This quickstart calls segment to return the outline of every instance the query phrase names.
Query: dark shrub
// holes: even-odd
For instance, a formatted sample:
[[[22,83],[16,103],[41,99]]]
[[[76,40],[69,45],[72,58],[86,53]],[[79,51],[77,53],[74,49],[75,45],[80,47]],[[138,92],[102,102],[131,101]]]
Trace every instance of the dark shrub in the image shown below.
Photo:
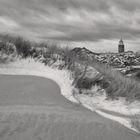
[[[92,79],[86,78],[82,78],[84,79],[79,79],[77,82],[76,87],[80,89],[90,89],[92,87],[93,83]]]
[[[20,37],[17,37],[14,42],[15,45],[17,50],[18,55],[20,55],[24,58],[28,57],[29,55],[30,57],[31,43],[28,41],[27,41]]]

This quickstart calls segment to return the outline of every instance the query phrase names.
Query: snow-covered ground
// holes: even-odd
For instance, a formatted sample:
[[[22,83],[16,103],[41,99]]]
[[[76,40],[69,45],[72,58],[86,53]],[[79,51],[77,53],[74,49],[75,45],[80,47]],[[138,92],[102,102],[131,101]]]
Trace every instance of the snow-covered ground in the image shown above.
[[[80,103],[87,108],[93,111],[95,111],[99,114],[105,117],[118,122],[131,129],[137,132],[138,131],[133,128],[131,128],[131,126],[130,119],[128,118],[119,117],[108,113],[103,112],[99,109],[103,109],[111,111],[116,112],[127,115],[133,115],[140,112],[140,104],[137,103],[129,104],[123,99],[115,100],[117,101],[106,100],[106,95],[104,91],[102,93],[98,93],[98,87],[97,89],[96,85],[92,90],[96,93],[97,92],[93,97],[91,97],[87,95],[81,95],[79,94],[74,97],[73,94],[74,87],[72,85],[73,80],[71,75],[70,71],[66,70],[67,69],[59,70],[57,68],[46,66],[43,64],[37,61],[27,58],[29,59],[18,59],[17,61],[9,63],[10,64],[2,64],[0,67],[0,74],[20,75],[33,75],[48,78],[53,80],[60,86],[61,90],[61,94],[67,98],[69,100],[76,103]]]

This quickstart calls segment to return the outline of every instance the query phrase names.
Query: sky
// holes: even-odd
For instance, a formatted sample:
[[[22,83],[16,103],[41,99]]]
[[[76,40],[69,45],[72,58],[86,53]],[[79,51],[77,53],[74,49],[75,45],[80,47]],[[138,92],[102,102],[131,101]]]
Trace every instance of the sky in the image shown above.
[[[125,46],[126,51],[131,50],[135,52],[140,50],[140,0],[0,0],[0,33],[7,33],[19,35],[35,41],[54,41],[58,43],[63,46],[68,45],[74,47],[85,47],[95,52],[117,52],[118,43],[121,37],[123,38]]]

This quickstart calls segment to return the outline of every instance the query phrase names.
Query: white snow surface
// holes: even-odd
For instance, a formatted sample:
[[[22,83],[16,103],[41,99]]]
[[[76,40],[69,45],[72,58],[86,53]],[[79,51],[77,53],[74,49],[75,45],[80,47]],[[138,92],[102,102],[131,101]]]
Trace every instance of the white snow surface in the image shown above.
[[[131,127],[130,119],[126,118],[120,117],[103,112],[99,109],[105,109],[111,111],[116,112],[127,115],[132,115],[140,112],[140,108],[137,102],[132,104],[128,105],[123,98],[121,98],[118,100],[113,101],[109,100],[106,100],[106,96],[105,92],[102,92],[100,95],[98,92],[98,88],[95,86],[96,87],[92,89],[95,94],[97,90],[97,92],[94,96],[82,95],[78,94],[80,95],[73,96],[73,90],[75,90],[73,86],[72,85],[73,80],[71,75],[70,71],[66,70],[67,69],[59,70],[57,68],[46,66],[40,62],[33,60],[35,59],[31,59],[27,58],[29,59],[19,59],[14,62],[7,64],[1,64],[0,69],[0,74],[20,75],[30,75],[48,78],[53,80],[59,85],[61,90],[61,94],[69,100],[76,103],[80,103],[85,107],[89,109],[98,113],[98,114],[110,119],[116,121],[130,129],[135,131],[138,132],[137,130]]]

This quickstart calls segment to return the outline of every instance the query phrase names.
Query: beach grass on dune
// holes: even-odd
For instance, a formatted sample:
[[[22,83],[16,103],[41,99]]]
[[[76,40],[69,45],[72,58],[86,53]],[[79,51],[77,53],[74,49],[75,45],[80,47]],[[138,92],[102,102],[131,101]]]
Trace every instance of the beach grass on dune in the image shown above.
[[[131,124],[132,128],[135,128],[139,133],[140,131],[140,115],[134,115],[132,119],[131,120]]]
[[[132,101],[136,99],[137,100],[139,100],[140,98],[140,83],[137,81],[131,78],[128,78],[123,75],[119,72],[118,71],[114,71],[110,66],[107,66],[98,62],[93,62],[93,64],[92,64],[95,69],[101,73],[109,84],[108,85],[105,89],[108,96],[109,97],[113,98],[120,97],[126,97],[126,99]]]

